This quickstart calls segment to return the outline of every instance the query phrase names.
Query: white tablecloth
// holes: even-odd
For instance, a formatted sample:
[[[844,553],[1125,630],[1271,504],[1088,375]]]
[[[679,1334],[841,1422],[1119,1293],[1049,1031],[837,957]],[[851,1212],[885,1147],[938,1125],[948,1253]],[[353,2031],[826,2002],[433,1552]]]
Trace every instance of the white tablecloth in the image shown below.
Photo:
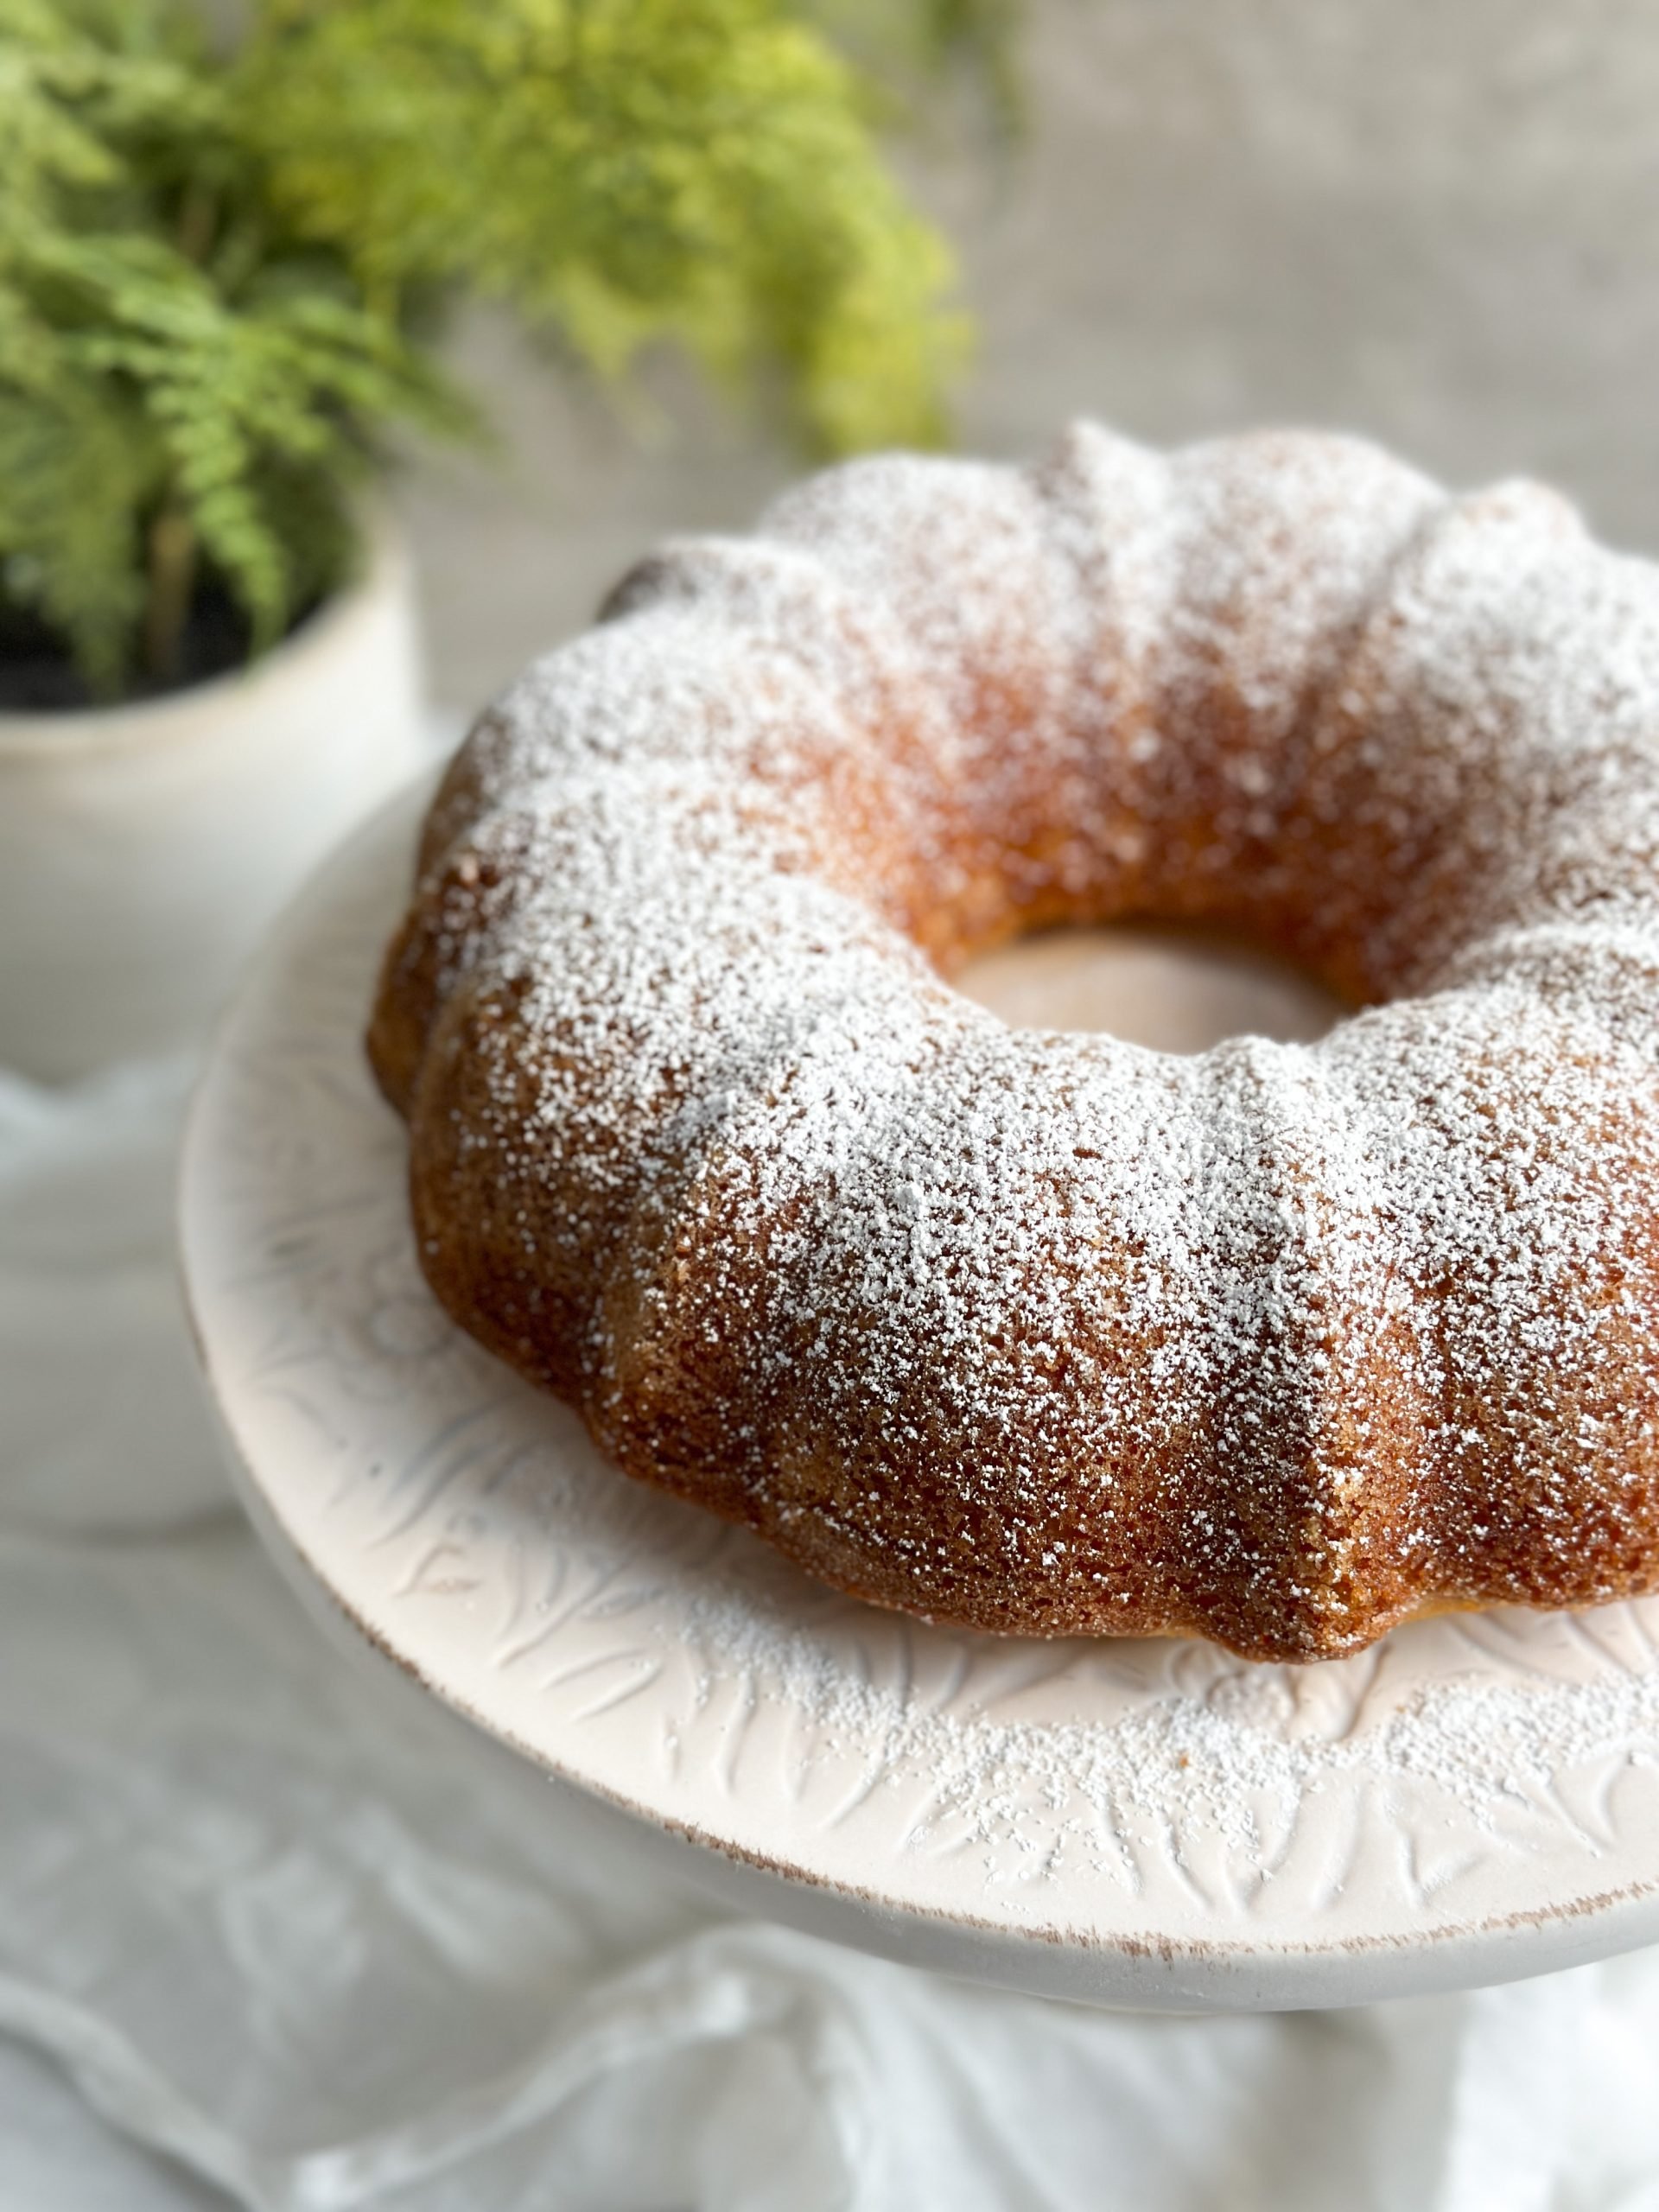
[[[709,2212],[1659,2212],[1659,1958],[1649,1954],[1502,1990],[1351,2012],[1209,2020],[1109,2016],[951,1984],[730,1916],[643,1869],[615,1817],[555,1792],[322,1643],[226,1499],[185,1354],[168,1256],[169,1154],[188,1071],[176,1065],[118,1071],[79,1091],[48,1096],[0,1077],[0,2212],[219,2205],[459,2212],[697,2207]]]

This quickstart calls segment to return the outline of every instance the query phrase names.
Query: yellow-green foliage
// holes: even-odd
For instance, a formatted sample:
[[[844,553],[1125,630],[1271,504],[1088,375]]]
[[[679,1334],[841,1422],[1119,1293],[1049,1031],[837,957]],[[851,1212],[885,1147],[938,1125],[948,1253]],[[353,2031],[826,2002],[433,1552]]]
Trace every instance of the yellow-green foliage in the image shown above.
[[[906,207],[869,137],[870,83],[829,41],[836,9],[796,12],[780,0],[265,0],[232,52],[213,49],[186,0],[0,0],[0,597],[45,616],[99,689],[165,674],[194,583],[204,569],[231,588],[258,645],[270,641],[349,557],[350,487],[393,423],[457,430],[467,412],[412,335],[436,302],[470,288],[549,326],[593,369],[613,376],[648,342],[674,340],[751,397],[775,389],[808,441],[830,449],[934,438],[960,327],[941,306],[950,273],[942,243]],[[946,48],[1007,0],[895,0],[887,22],[912,15],[915,53]]]

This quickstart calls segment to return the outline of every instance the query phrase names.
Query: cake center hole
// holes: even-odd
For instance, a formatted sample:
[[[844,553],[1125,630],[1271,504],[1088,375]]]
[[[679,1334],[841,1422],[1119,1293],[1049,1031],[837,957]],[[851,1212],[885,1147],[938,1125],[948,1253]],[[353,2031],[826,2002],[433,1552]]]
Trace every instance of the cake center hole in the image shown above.
[[[1230,1037],[1250,1033],[1284,1042],[1309,1042],[1328,1033],[1346,1010],[1323,986],[1287,962],[1211,932],[1146,925],[1061,928],[1033,933],[972,962],[952,979],[957,988],[1016,1027],[1107,1033],[1128,1042],[1176,1053],[1198,1053]]]

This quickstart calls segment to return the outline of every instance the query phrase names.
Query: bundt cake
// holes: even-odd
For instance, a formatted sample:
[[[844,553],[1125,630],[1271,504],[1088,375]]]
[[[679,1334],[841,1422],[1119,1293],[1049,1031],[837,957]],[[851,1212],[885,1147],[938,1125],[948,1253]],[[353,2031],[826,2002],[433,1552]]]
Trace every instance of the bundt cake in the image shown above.
[[[429,813],[411,908],[387,954],[369,1039],[378,1079],[410,1125],[411,1199],[423,1266],[448,1312],[505,1362],[573,1404],[619,1467],[751,1527],[824,1581],[938,1622],[1033,1635],[1197,1632],[1255,1658],[1348,1653],[1415,1613],[1500,1604],[1582,1606],[1659,1584],[1659,569],[1598,549],[1560,498],[1523,483],[1458,499],[1363,442],[1289,433],[1224,439],[1164,457],[1084,423],[1032,470],[902,456],[853,462],[791,490],[749,538],[674,542],[624,579],[594,629],[533,666],[473,731]],[[1182,1059],[1099,1035],[1016,1032],[950,986],[958,963],[1017,931],[1128,917],[1202,920],[1304,963],[1355,1011],[1312,1046],[1241,1037]]]

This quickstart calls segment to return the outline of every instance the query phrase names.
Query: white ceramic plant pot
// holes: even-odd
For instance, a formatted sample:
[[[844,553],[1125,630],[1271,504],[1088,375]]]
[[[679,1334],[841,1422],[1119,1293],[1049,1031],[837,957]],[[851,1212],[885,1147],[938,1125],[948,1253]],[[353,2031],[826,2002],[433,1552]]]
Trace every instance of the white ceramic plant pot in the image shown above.
[[[402,544],[385,524],[374,526],[362,576],[252,668],[141,704],[74,714],[0,715],[0,1064],[41,1082],[73,1080],[114,1060],[184,1046],[203,1033],[252,947],[298,881],[366,808],[412,771],[421,754],[421,679],[411,578]]]
[[[400,543],[375,526],[362,577],[253,669],[140,706],[62,715],[0,716],[0,1520],[61,1530],[128,1531],[164,1526],[228,1502],[195,1381],[176,1282],[169,1218],[177,1132],[200,1040],[257,940],[312,866],[360,814],[410,772],[425,751],[412,580]]]

